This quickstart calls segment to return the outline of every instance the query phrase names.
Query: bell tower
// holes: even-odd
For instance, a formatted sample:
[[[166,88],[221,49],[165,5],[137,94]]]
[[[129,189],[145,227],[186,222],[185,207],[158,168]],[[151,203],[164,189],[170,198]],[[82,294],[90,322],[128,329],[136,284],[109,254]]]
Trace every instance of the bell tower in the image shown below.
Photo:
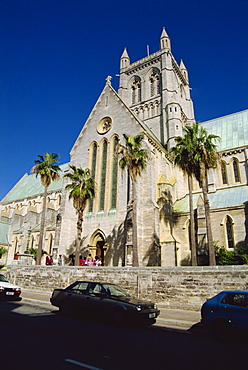
[[[175,137],[182,134],[182,128],[193,123],[194,119],[193,104],[190,95],[188,72],[183,62],[179,65],[176,61],[171,51],[171,41],[164,27],[159,40],[160,50],[133,63],[130,62],[130,58],[125,47],[120,59],[120,76],[118,93],[125,102],[133,111],[154,133],[163,145],[170,149],[175,143]]]

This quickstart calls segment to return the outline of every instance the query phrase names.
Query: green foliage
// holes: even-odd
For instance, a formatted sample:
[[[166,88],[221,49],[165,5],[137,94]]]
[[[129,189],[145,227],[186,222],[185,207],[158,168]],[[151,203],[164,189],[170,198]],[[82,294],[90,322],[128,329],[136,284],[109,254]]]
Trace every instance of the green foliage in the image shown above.
[[[240,265],[247,264],[248,262],[248,245],[244,246],[238,248],[237,252],[233,251],[229,251],[224,247],[219,247],[216,243],[214,247],[215,248],[216,262],[217,265]]]
[[[38,248],[31,248],[28,250],[34,257],[34,259],[36,259],[38,251]],[[43,250],[42,251],[42,255],[46,254],[48,253]]]
[[[6,252],[7,254],[7,249],[4,247],[0,247],[0,258],[2,258],[2,257]]]

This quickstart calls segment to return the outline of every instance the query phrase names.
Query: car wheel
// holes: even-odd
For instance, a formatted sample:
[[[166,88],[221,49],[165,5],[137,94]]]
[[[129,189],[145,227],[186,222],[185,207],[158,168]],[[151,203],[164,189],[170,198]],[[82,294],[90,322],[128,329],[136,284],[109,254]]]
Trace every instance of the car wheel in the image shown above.
[[[215,335],[217,338],[222,340],[226,339],[230,336],[231,330],[231,326],[229,322],[225,320],[218,320],[213,323],[213,331]]]
[[[125,318],[125,314],[123,309],[119,308],[114,308],[116,309],[113,309],[111,317],[112,321],[112,322],[115,326],[119,326],[123,324]]]

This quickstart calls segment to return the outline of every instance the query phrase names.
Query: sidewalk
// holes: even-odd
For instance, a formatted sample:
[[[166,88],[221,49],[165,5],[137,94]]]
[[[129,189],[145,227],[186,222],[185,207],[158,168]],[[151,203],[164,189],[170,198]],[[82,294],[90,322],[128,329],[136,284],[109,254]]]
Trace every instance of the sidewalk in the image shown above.
[[[157,305],[160,310],[160,314],[156,321],[155,325],[184,330],[186,331],[201,320],[201,315],[199,311],[190,311],[175,309],[170,309]],[[23,302],[37,303],[41,304],[45,304],[51,306],[50,301],[51,293],[31,291],[27,290],[23,290],[21,295]]]

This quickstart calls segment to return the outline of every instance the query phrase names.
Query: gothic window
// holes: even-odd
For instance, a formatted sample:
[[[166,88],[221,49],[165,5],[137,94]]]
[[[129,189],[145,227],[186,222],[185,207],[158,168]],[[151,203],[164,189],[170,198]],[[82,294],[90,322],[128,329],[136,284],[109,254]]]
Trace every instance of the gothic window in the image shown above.
[[[106,177],[107,165],[107,142],[105,139],[102,146],[102,158],[101,169],[100,188],[100,196],[99,209],[100,211],[104,210],[105,196]]]
[[[133,80],[131,88],[132,92],[132,104],[135,104],[141,102],[141,80],[137,75]]]
[[[240,182],[240,178],[239,165],[237,160],[234,160],[233,163],[233,169],[235,182]]]
[[[111,198],[111,202],[110,209],[114,209],[116,208],[117,200],[117,184],[118,166],[118,157],[116,154],[116,150],[118,143],[118,139],[116,136],[114,139],[113,145],[112,170],[112,181]]]
[[[221,163],[221,168],[222,182],[223,184],[227,184],[227,177],[226,166],[224,162]]]
[[[95,180],[96,171],[96,167],[97,151],[97,144],[95,143],[93,143],[93,145],[91,149],[91,162],[90,167],[91,177]],[[93,199],[91,199],[89,203],[89,212],[92,212],[93,210]]]
[[[234,248],[234,243],[233,226],[232,219],[228,216],[227,215],[226,222],[226,234],[227,238],[228,248]]]
[[[149,79],[150,83],[150,96],[152,97],[159,94],[160,92],[160,84],[159,73],[157,71],[153,71]]]

